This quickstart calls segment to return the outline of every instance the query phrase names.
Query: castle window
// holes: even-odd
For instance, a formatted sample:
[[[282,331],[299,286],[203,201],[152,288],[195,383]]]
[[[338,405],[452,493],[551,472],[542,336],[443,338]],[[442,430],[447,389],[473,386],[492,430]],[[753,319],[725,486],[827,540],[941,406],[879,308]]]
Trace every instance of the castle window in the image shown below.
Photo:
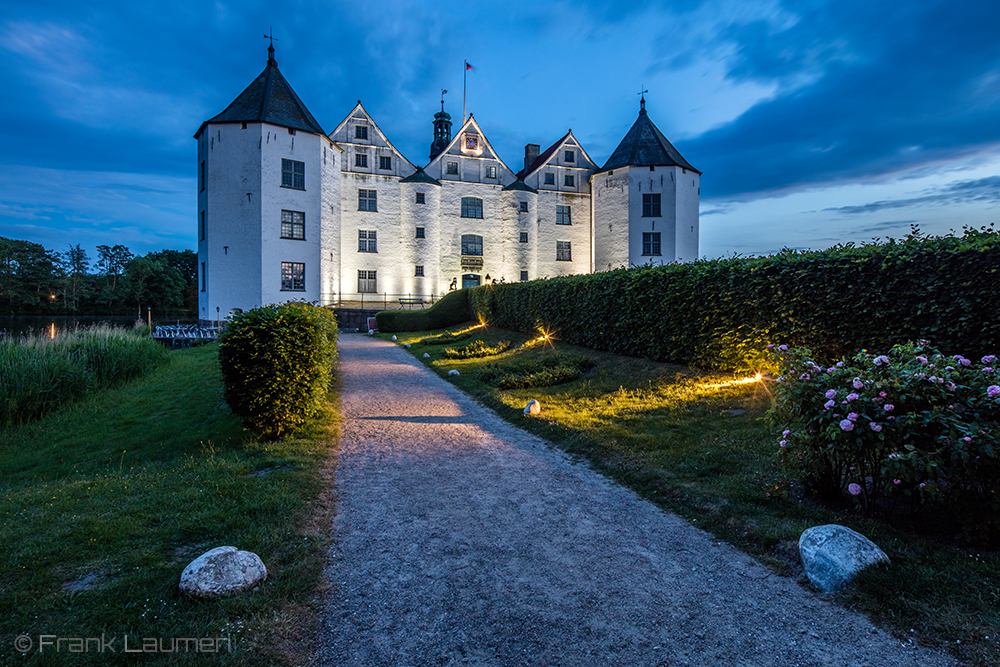
[[[661,256],[661,233],[657,232],[651,232],[649,233],[643,233],[643,238],[642,255],[647,256]]]
[[[205,211],[201,211],[199,215],[199,241],[202,241],[206,239],[206,215]]]
[[[199,191],[203,191],[206,186],[206,161],[201,161],[199,168]]]
[[[463,197],[461,204],[461,217],[466,218],[483,218],[483,200],[475,197]]]
[[[565,150],[564,161],[567,163],[575,163],[575,151],[571,150]]]
[[[482,236],[476,235],[462,235],[461,240],[461,254],[468,256],[483,256],[483,243]]]
[[[286,291],[290,290],[295,291],[305,291],[304,263],[290,262],[281,262],[281,290]]]
[[[355,154],[355,166],[359,167],[368,168],[367,153],[359,153],[361,152]]]
[[[423,277],[424,275],[424,266],[422,265],[415,265],[415,276],[418,277]]]
[[[416,195],[416,203],[419,204],[424,204],[425,202],[425,193],[421,192],[417,192]]]
[[[556,225],[571,225],[571,206],[566,206],[556,205]]]
[[[522,243],[528,243],[528,232],[520,232],[519,237],[519,242]]]
[[[207,282],[206,263],[202,261],[201,266],[201,291],[205,292],[207,288]]]
[[[456,162],[448,161],[446,167],[446,173],[450,175],[458,175],[458,163]]]
[[[377,252],[377,248],[376,231],[372,230],[359,230],[359,239],[358,252],[368,252],[373,253]]]
[[[358,208],[359,211],[366,211],[377,212],[377,191],[373,189],[358,189],[358,197],[359,201]]]
[[[424,239],[425,237],[425,228],[423,227],[416,227],[416,233],[415,238],[420,239]]]
[[[282,159],[282,179],[281,183],[282,187],[304,190],[304,162]]]
[[[575,187],[575,176],[571,174],[567,174],[564,178],[564,185],[570,187]]]
[[[571,241],[557,241],[556,244],[557,248],[556,259],[558,261],[572,261],[571,252]]]
[[[643,194],[643,217],[661,217],[661,194],[657,193]]]
[[[380,168],[382,170],[392,170],[391,162],[392,162],[391,156],[379,156]]]
[[[520,271],[520,280],[523,281],[528,281],[528,271]]]
[[[544,175],[544,185],[555,185],[555,174],[547,171]]]
[[[368,140],[368,127],[365,125],[355,125],[355,138],[357,139]]]
[[[519,211],[522,212],[528,212],[528,202],[526,201],[521,201],[519,204]]]
[[[497,170],[496,166],[486,166],[485,173],[486,178],[493,179],[497,178]]]
[[[358,270],[358,293],[377,293],[377,272],[372,270]]]
[[[304,240],[304,212],[281,210],[281,238],[290,239]]]

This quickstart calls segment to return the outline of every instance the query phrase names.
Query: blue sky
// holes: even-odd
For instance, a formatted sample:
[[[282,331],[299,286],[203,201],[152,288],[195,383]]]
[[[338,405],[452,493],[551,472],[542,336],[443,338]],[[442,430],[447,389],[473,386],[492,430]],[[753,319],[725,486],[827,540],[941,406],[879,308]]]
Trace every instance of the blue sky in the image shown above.
[[[677,2],[211,2],[99,2],[6,3],[0,25],[0,85],[0,236],[33,240],[53,249],[121,243],[137,251],[195,248],[195,142],[192,136],[202,121],[222,111],[265,66],[267,41],[261,35],[273,28],[278,66],[324,129],[331,132],[359,98],[391,140],[414,164],[425,165],[441,88],[453,117],[461,116],[463,59],[477,67],[469,73],[468,106],[501,156],[516,172],[522,165],[524,143],[550,144],[571,128],[593,159],[602,164],[637,117],[639,89],[645,88],[650,117],[693,165],[702,171],[701,255],[708,257],[774,252],[783,247],[812,248],[905,235],[913,224],[934,235],[1000,220],[1000,4],[994,0],[931,2],[696,0]]]

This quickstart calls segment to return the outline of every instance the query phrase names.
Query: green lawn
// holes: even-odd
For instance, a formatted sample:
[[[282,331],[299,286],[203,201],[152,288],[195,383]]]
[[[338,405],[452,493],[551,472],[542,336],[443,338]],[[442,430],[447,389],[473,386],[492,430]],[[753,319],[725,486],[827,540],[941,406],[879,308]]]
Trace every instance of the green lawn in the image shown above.
[[[131,664],[135,658],[122,653],[126,635],[132,649],[148,638],[229,638],[213,661],[222,664],[281,664],[299,649],[294,638],[315,599],[329,529],[319,517],[328,515],[320,490],[336,432],[333,408],[299,437],[263,443],[245,432],[223,403],[216,345],[172,353],[168,364],[140,380],[98,393],[36,423],[0,430],[0,544],[0,619],[4,638],[2,652],[12,664]],[[179,574],[191,560],[212,547],[228,545],[258,553],[269,570],[266,584],[240,597],[213,602],[194,601],[178,595]],[[87,653],[71,653],[69,642],[38,652],[39,637],[88,638],[103,636],[118,640],[101,654],[92,642]],[[143,664],[174,664],[182,655],[142,655]],[[32,639],[33,648],[23,655],[13,649],[14,637],[23,634]],[[187,655],[189,660],[205,662],[207,656]]]
[[[744,379],[599,352],[490,328],[479,328],[472,337],[444,345],[419,342],[442,332],[397,333],[398,344],[412,343],[410,352],[438,373],[487,405],[507,420],[545,437],[651,500],[755,555],[780,573],[804,579],[798,555],[797,538],[807,527],[828,523],[847,525],[876,541],[892,558],[892,567],[865,572],[853,588],[834,597],[841,603],[862,611],[903,638],[945,648],[953,654],[980,666],[1000,663],[1000,554],[971,549],[935,536],[924,536],[813,503],[800,495],[794,481],[786,477],[778,461],[777,433],[766,424],[765,415],[772,404],[768,380],[731,384]],[[586,355],[594,367],[576,381],[544,388],[501,390],[485,384],[479,376],[491,363],[511,367],[555,354]],[[498,356],[470,359],[446,359],[444,349],[463,346],[480,339],[488,346],[509,340],[514,347]],[[534,397],[544,408],[539,416],[523,417],[522,408]],[[460,376],[447,376],[450,369],[460,370]],[[470,328],[466,325],[450,329],[453,333]]]

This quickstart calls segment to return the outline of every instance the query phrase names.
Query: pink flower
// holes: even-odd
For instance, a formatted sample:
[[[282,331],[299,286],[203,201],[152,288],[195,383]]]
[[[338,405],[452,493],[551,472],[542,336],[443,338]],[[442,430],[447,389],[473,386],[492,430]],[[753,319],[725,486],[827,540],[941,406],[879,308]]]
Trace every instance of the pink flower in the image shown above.
[[[833,373],[835,370],[835,368],[833,367],[829,367],[827,370],[828,373]]]
[[[899,479],[895,479],[894,478],[893,483],[897,485],[901,483],[901,480]]]
[[[853,401],[858,399],[859,395],[855,393],[850,393],[846,398],[847,401]]]
[[[859,485],[855,483],[851,483],[848,487],[850,494],[856,496],[861,494],[862,489]]]
[[[987,365],[991,363],[996,359],[996,355],[987,355],[982,358],[981,361],[984,365]]]
[[[842,430],[848,432],[852,431],[854,428],[854,422],[848,419],[843,419],[839,425]]]
[[[843,361],[840,361],[836,363],[836,367],[843,367],[844,363]]]
[[[807,380],[811,379],[809,374],[808,373],[805,373],[801,374],[799,379],[802,380]]]
[[[788,346],[783,344],[778,346],[778,351],[786,351],[788,348]]]
[[[946,385],[947,390],[951,392],[952,392],[956,391],[957,387],[954,382],[949,381]]]
[[[786,437],[790,435],[791,431],[786,429],[782,432],[783,437]]]
[[[889,358],[884,355],[876,356],[873,362],[875,365],[880,366],[889,362]]]
[[[768,349],[770,349],[774,348],[774,344],[769,344],[765,347]]]
[[[994,372],[994,369],[991,367],[984,367],[982,370],[982,372],[986,373],[990,373]]]
[[[894,410],[894,405],[890,404],[887,404],[883,406],[883,407],[885,411],[890,411]]]
[[[971,442],[972,440],[972,438],[967,436],[963,438],[964,443],[965,442]]]
[[[830,409],[835,406],[835,402],[833,400],[829,400],[824,404],[824,408],[829,409]]]
[[[853,386],[855,389],[860,390],[864,388],[864,382],[858,378],[855,378],[853,382]]]
[[[955,369],[954,367],[950,366],[946,366],[945,370],[952,371],[956,370]]]
[[[785,440],[781,440],[779,443],[780,447],[784,448],[787,444],[787,441]]]
[[[928,359],[926,357],[922,356],[917,356],[916,359],[918,361],[922,364],[926,365],[928,363]]]
[[[966,366],[967,367],[971,365],[971,361],[969,359],[959,356],[961,355],[956,355],[956,359],[962,366]]]
[[[825,394],[826,398],[830,399],[834,399],[835,398],[837,394],[836,390],[832,389],[829,389]]]
[[[987,394],[989,398],[994,398],[1000,396],[1000,386],[996,385],[993,385],[987,388]]]
[[[881,392],[879,392],[879,396],[885,398],[887,395],[887,393],[883,391]]]
[[[880,424],[873,422],[870,425],[871,430],[875,432],[879,432],[884,428]]]
[[[852,422],[857,420],[858,416],[858,414],[852,412],[847,415],[848,419],[848,420],[852,421]]]

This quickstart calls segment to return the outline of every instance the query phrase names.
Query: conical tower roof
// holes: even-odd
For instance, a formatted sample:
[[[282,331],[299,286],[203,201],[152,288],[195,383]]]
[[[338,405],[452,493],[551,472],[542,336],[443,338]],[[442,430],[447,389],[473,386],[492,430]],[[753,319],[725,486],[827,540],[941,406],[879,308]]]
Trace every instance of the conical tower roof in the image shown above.
[[[649,118],[645,108],[645,101],[643,98],[638,118],[605,164],[597,173],[630,166],[679,166],[701,174],[701,172],[689,164],[666,138]]]
[[[266,67],[256,79],[222,112],[202,124],[195,136],[198,137],[208,123],[263,122],[294,129],[320,134],[326,134],[299,98],[280,72],[275,59],[273,46],[268,47],[269,56]]]

